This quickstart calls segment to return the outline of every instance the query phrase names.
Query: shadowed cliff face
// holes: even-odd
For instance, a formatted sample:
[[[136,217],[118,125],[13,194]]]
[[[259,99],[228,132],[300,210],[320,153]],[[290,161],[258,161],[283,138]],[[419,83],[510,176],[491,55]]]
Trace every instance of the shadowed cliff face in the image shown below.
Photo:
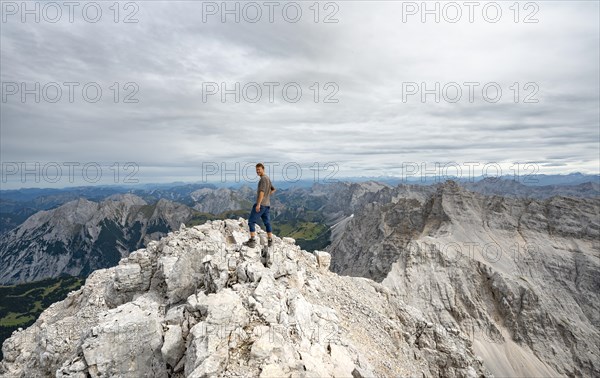
[[[129,194],[120,194],[109,197],[101,202],[94,202],[82,198],[65,204],[55,209],[39,212],[31,216],[21,225],[0,237],[0,265],[5,268],[0,271],[0,284],[10,284],[33,281],[67,274],[77,276],[90,274],[93,270],[113,266],[131,251],[141,247],[151,240],[156,240],[189,219],[193,213],[193,209],[181,204],[162,199],[153,204],[148,204],[140,197]]]
[[[489,376],[480,359],[473,354],[471,340],[457,329],[448,331],[439,323],[427,321],[423,313],[400,300],[399,296],[384,286],[369,279],[336,275],[329,270],[330,255],[322,251],[311,253],[301,250],[292,239],[275,237],[271,249],[262,244],[252,249],[241,245],[248,237],[246,220],[210,221],[191,228],[183,227],[145,248],[132,252],[115,267],[95,271],[81,288],[47,309],[31,327],[14,333],[3,345],[4,359],[0,364],[0,375],[14,377],[165,377],[358,377],[437,376],[473,377]],[[262,240],[267,234],[258,227],[258,235]]]
[[[509,198],[482,195],[468,191],[452,182],[447,182],[431,192],[399,188],[403,195],[387,195],[386,201],[365,204],[328,249],[332,256],[332,270],[340,274],[372,278],[390,288],[410,304],[422,310],[430,320],[438,321],[448,329],[458,328],[472,336],[475,347],[489,369],[498,376],[599,375],[600,371],[598,344],[600,340],[600,282],[599,271],[600,201],[596,199],[554,197],[544,200]]]
[[[362,207],[355,213],[355,217],[346,224],[345,233],[340,237],[334,240],[328,249],[333,252],[332,269],[340,274],[367,277],[379,281],[383,280],[389,272],[392,264],[399,256],[399,248],[405,248],[409,242],[423,234],[436,233],[444,223],[451,221],[442,206],[442,190],[432,191],[430,187],[407,186],[398,188],[399,190],[388,189],[371,196],[374,201],[364,198]]]

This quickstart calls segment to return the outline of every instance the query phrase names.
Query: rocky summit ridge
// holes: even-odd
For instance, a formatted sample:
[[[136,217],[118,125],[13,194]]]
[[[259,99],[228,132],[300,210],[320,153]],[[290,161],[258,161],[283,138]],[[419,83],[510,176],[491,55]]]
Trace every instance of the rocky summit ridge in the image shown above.
[[[211,220],[202,225],[188,228],[183,225],[179,229],[120,260],[118,266],[94,271],[79,290],[70,293],[66,299],[49,307],[30,328],[16,331],[3,345],[4,360],[0,364],[0,376],[7,377],[193,377],[361,377],[419,376],[477,377],[490,375],[472,349],[472,340],[458,329],[448,329],[427,320],[419,310],[406,304],[397,293],[370,279],[337,275],[329,270],[330,254],[321,251],[307,252],[296,245],[294,239],[274,237],[274,246],[267,249],[264,230],[257,229],[262,242],[253,249],[241,245],[248,237],[246,220]]]

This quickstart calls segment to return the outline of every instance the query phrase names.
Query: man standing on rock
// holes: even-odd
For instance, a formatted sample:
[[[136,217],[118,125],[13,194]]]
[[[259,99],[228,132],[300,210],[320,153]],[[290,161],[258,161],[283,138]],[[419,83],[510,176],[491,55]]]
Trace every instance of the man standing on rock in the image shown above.
[[[257,189],[257,199],[250,213],[248,221],[251,236],[249,240],[242,244],[252,248],[256,246],[256,238],[255,225],[259,218],[261,218],[265,226],[268,237],[268,246],[271,247],[273,242],[272,237],[272,230],[270,222],[270,216],[269,212],[270,208],[270,195],[276,191],[269,178],[264,172],[264,166],[262,163],[256,164],[256,173],[260,178]]]

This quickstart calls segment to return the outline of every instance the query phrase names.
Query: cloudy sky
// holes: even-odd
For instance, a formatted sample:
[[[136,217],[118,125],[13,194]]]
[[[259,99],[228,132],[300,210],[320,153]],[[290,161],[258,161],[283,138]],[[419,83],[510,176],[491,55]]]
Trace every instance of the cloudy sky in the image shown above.
[[[242,168],[261,160],[271,165],[276,179],[285,174],[297,177],[296,168],[301,167],[304,180],[314,177],[309,168],[326,166],[339,177],[352,176],[402,175],[403,168],[435,169],[435,164],[461,166],[463,176],[471,166],[476,174],[491,164],[512,175],[517,167],[538,173],[599,172],[599,9],[597,1],[566,1],[506,2],[479,2],[471,9],[461,3],[429,2],[430,15],[421,8],[421,2],[381,1],[295,2],[252,3],[229,1],[225,10],[221,2],[167,1],[120,2],[117,10],[112,1],[83,2],[74,8],[71,23],[67,6],[60,9],[27,1],[28,14],[19,2],[2,2],[1,43],[1,152],[3,188],[39,186],[69,186],[69,163],[76,182],[81,184],[82,166],[92,167],[85,177],[96,177],[97,163],[103,172],[101,183],[124,180],[128,173],[143,182],[192,181],[223,176],[222,167],[230,170],[227,180],[239,180]],[[37,173],[42,182],[36,183],[32,174],[23,176],[24,168]],[[134,163],[139,169],[125,171],[127,162]],[[56,166],[62,166],[59,180]]]

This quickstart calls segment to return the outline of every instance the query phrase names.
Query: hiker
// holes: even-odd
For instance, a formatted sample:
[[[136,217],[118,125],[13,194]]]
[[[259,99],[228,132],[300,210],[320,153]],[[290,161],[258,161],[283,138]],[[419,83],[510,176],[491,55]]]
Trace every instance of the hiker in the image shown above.
[[[260,179],[257,188],[257,199],[251,210],[248,221],[250,232],[250,239],[242,244],[252,248],[256,246],[256,238],[255,225],[259,218],[261,218],[265,226],[268,237],[268,247],[271,247],[273,243],[272,236],[272,228],[270,222],[270,216],[269,212],[270,208],[270,195],[276,191],[269,178],[264,172],[264,166],[262,163],[256,164],[256,172]]]

